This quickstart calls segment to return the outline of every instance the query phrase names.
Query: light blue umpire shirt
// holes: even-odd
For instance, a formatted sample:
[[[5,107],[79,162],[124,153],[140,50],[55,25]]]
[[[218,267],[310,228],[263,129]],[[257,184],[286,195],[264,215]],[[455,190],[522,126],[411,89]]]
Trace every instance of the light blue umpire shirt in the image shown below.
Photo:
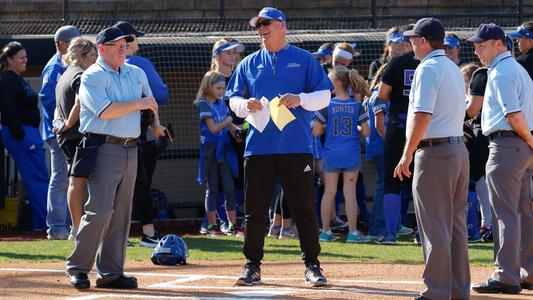
[[[489,68],[488,73],[487,86],[485,92],[481,118],[482,132],[486,136],[497,131],[509,130],[513,130],[505,117],[508,114],[521,111],[528,124],[529,130],[533,130],[533,82],[526,70],[516,61],[509,51],[505,51],[496,56]]]
[[[429,53],[421,62],[415,71],[410,93],[409,98],[407,129],[416,112],[422,112],[431,114],[431,120],[423,139],[457,136],[463,136],[463,124],[466,108],[466,104],[464,100],[466,96],[464,82],[462,74],[458,66],[447,57],[443,49],[436,49]]]
[[[93,133],[110,135],[123,138],[137,138],[140,134],[140,110],[133,111],[119,118],[106,120],[100,118],[101,113],[114,102],[127,102],[140,99],[147,96],[152,96],[146,75],[140,68],[126,63],[122,64],[119,71],[115,71],[99,57],[96,62],[84,72],[81,78],[81,83],[79,91],[80,103],[80,127],[79,131],[82,133]]]

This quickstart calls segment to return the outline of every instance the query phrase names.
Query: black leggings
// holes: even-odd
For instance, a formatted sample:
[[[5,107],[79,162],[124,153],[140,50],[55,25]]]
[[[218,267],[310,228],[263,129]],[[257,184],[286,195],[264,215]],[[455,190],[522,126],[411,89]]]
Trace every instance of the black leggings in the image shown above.
[[[243,250],[248,264],[259,265],[264,255],[263,249],[264,245],[264,229],[267,222],[267,213],[272,201],[276,177],[279,177],[287,204],[292,214],[298,230],[303,259],[306,265],[318,264],[318,256],[320,252],[320,246],[318,238],[319,229],[314,207],[313,163],[313,158],[311,154],[272,154],[270,155],[259,155],[246,157],[244,162],[245,178],[245,236]]]
[[[133,219],[139,220],[144,225],[153,223],[153,216],[154,212],[153,207],[153,202],[150,189],[152,183],[152,179],[156,166],[158,154],[158,150],[155,141],[149,141],[139,145],[138,150],[138,161],[137,176],[135,184],[133,200]]]
[[[402,184],[411,184],[411,179],[405,177],[403,182],[398,179],[393,177],[394,170],[401,158],[405,142],[405,128],[400,128],[397,126],[389,125],[387,129],[384,148],[384,194],[400,194]],[[409,169],[413,170],[412,165]]]

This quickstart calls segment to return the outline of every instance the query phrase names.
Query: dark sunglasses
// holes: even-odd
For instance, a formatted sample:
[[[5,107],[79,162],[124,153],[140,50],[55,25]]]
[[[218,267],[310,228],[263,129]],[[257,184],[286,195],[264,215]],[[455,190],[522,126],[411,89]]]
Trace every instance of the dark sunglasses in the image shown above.
[[[257,22],[255,26],[256,29],[260,29],[263,26],[269,26],[272,22],[273,21],[268,19],[260,22]]]

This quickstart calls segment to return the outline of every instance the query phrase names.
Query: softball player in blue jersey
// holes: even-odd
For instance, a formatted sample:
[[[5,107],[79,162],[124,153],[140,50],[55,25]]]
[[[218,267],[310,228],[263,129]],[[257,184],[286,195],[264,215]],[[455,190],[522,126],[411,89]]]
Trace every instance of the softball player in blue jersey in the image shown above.
[[[368,114],[364,109],[360,100],[352,98],[349,94],[349,88],[356,95],[369,96],[370,92],[366,81],[354,70],[349,70],[344,67],[336,67],[330,71],[329,76],[335,87],[333,92],[335,96],[328,107],[316,112],[314,117],[316,121],[313,133],[316,136],[320,135],[325,131],[326,136],[324,150],[323,170],[325,174],[325,190],[321,204],[322,230],[320,234],[320,241],[326,242],[336,240],[329,227],[332,208],[336,193],[339,174],[343,173],[344,182],[343,189],[345,200],[345,208],[349,226],[349,232],[345,242],[369,242],[368,238],[356,229],[358,208],[355,191],[358,173],[361,167],[361,148],[359,136],[359,131],[363,137],[369,136]]]

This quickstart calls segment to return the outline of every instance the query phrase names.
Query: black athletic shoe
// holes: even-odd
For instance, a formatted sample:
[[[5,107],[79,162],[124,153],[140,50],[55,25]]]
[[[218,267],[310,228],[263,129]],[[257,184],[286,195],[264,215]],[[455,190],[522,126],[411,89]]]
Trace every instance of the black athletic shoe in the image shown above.
[[[158,232],[156,231],[154,235],[155,236],[150,237],[145,234],[144,233],[141,240],[139,243],[140,246],[151,248],[155,248],[159,242],[159,241],[161,238]]]
[[[73,287],[80,290],[82,289],[86,289],[90,288],[90,282],[88,278],[87,274],[83,273],[77,273],[79,274],[70,275],[70,284],[74,286]]]
[[[122,275],[117,278],[113,280],[111,280],[103,278],[98,278],[96,281],[96,286],[97,288],[120,289],[137,289],[138,287],[137,279],[134,277],[127,277],[123,275]]]
[[[322,269],[317,265],[308,265],[305,271],[305,279],[307,283],[314,287],[319,287],[324,286],[327,284],[327,280],[321,271]]]
[[[246,265],[242,274],[237,280],[234,285],[243,286],[250,286],[260,284],[261,282],[260,268],[257,266],[250,265]]]
[[[489,279],[486,281],[482,282],[472,285],[473,290],[479,293],[493,293],[498,294],[496,293],[511,294],[518,294],[522,291],[520,286],[516,286],[505,284],[499,281],[493,279]]]

